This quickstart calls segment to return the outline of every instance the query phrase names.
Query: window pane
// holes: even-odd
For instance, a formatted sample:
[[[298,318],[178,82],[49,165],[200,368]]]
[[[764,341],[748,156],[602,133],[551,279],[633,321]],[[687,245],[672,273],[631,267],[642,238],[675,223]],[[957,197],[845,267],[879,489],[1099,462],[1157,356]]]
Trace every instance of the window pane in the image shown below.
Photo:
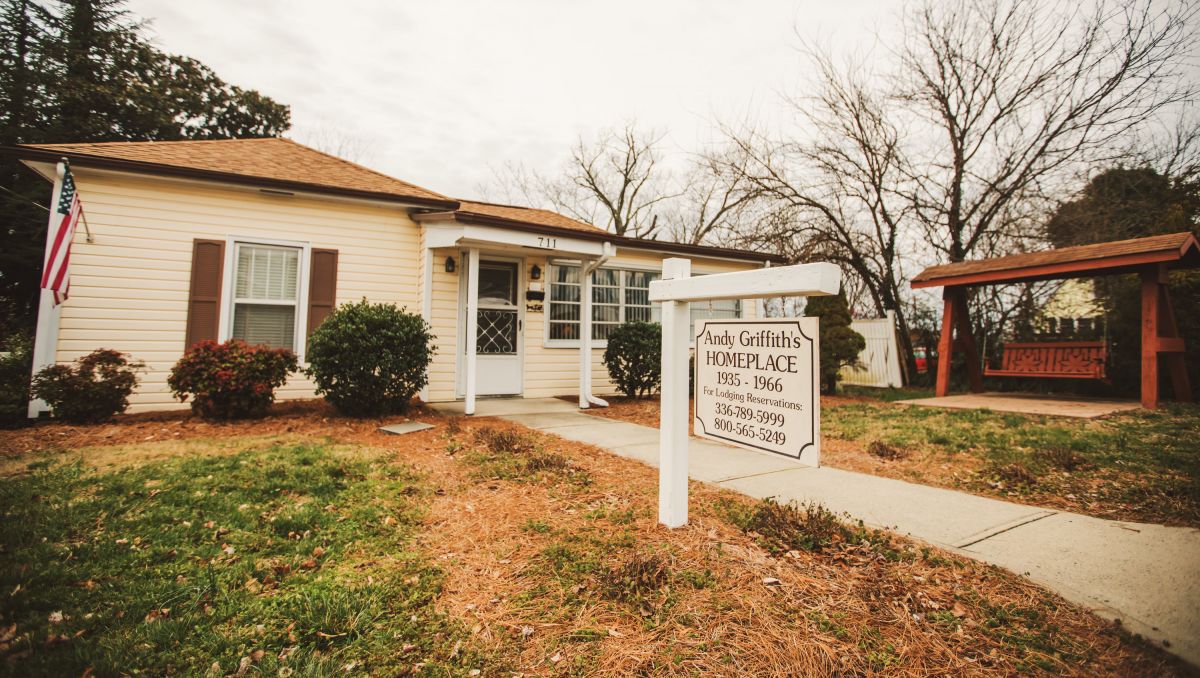
[[[650,282],[659,278],[659,274],[654,272],[642,271],[626,271],[626,288],[632,287],[648,289]]]
[[[617,306],[593,306],[592,315],[594,321],[609,322],[619,322],[620,318],[619,314],[621,309]]]
[[[593,285],[616,286],[620,283],[618,277],[619,271],[611,269],[599,269],[593,273]]]
[[[581,316],[580,306],[575,304],[555,303],[550,306],[550,319],[555,321],[564,320],[578,321]]]
[[[479,270],[479,281],[478,298],[483,303],[502,304],[516,304],[516,264],[487,264],[481,263]]]
[[[630,307],[626,308],[625,316],[626,322],[632,322],[636,321],[641,322],[651,322],[652,320],[650,307],[646,306],[641,307]]]
[[[580,287],[562,284],[551,284],[551,300],[556,301],[573,302],[578,303],[580,300]]]
[[[235,278],[235,297],[243,299],[296,300],[297,296],[299,259],[299,250],[295,248],[239,244],[237,248],[237,256]]]
[[[625,303],[629,305],[640,306],[649,306],[649,291],[646,289],[631,288],[627,287],[625,291]]]
[[[611,332],[618,325],[614,324],[598,323],[592,325],[593,333],[593,340],[607,340]]]
[[[280,305],[263,305],[239,303],[235,304],[232,336],[252,344],[266,344],[276,348],[294,349],[295,307]]]
[[[563,340],[579,340],[579,323],[550,322],[550,339]]]
[[[619,289],[606,287],[593,287],[592,292],[592,298],[594,303],[603,304],[619,304]]]
[[[550,281],[553,283],[560,283],[579,284],[579,268],[574,266],[556,266],[551,267],[552,271]]]

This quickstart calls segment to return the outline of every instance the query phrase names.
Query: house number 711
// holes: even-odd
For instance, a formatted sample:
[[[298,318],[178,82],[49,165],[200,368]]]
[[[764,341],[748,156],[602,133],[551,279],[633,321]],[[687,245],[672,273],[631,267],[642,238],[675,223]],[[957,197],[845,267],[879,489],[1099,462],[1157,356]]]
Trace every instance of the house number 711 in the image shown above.
[[[543,237],[538,237],[538,247],[540,248],[553,249],[557,247],[557,238]]]

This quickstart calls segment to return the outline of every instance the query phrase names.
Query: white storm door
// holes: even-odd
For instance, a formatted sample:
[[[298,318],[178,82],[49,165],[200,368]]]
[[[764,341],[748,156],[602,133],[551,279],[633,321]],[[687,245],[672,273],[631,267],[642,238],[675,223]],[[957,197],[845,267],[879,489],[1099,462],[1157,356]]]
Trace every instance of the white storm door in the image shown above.
[[[479,265],[477,328],[477,348],[476,395],[513,395],[522,393],[522,321],[519,295],[520,263],[513,261],[486,260],[481,258]]]

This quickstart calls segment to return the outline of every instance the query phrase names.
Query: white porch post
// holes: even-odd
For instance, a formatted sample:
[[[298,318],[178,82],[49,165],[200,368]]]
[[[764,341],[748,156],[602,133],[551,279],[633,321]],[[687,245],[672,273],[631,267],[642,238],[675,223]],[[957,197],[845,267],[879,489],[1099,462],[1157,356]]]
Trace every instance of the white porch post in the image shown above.
[[[662,381],[660,401],[660,425],[659,522],[671,528],[683,526],[688,522],[688,417],[689,412],[688,377],[690,302],[662,301]],[[670,258],[663,261],[662,280],[690,278],[690,259]]]
[[[53,292],[41,288],[32,361],[32,374],[36,375],[39,371],[55,363],[62,307],[54,305]],[[56,178],[53,186],[44,251],[44,267],[48,265],[48,259],[57,228],[55,217],[59,216],[56,211],[60,196],[65,168],[64,163],[60,161],[56,168]],[[41,412],[48,411],[50,406],[42,399],[31,399],[28,405],[27,414],[28,418],[37,418]]]
[[[432,303],[433,249],[427,246],[424,249],[422,284],[422,318],[432,327]],[[419,394],[420,400],[425,403],[429,403],[429,386],[428,381]]]
[[[579,269],[581,302],[580,335],[579,343],[580,347],[579,384],[579,408],[584,409],[590,408],[589,396],[591,395],[591,356],[592,324],[592,277],[591,273],[594,269],[593,262],[583,260]]]
[[[476,389],[478,300],[479,282],[479,249],[469,249],[467,254],[468,258],[467,275],[467,303],[465,329],[465,395],[464,413],[471,416],[475,411]]]

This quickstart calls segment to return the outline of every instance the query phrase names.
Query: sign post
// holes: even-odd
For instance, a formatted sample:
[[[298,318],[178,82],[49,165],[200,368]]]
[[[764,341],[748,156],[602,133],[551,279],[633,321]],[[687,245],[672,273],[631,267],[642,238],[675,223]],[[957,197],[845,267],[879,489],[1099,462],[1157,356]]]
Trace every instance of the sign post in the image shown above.
[[[815,394],[818,350],[815,319],[783,319],[761,323],[775,326],[760,339],[741,340],[742,329],[732,330],[731,339],[712,339],[731,343],[723,352],[716,343],[706,346],[697,340],[697,432],[735,444],[785,454],[815,465],[819,456],[819,400]],[[663,261],[663,278],[650,284],[650,300],[662,303],[662,382],[660,408],[659,522],[672,528],[688,524],[688,359],[690,352],[690,301],[757,298],[776,296],[818,296],[836,294],[840,287],[840,269],[829,263],[805,264],[691,278],[689,259],[672,258]],[[712,362],[705,370],[705,376],[722,372],[734,375],[725,379],[738,385],[711,384],[712,394],[701,394],[700,371],[708,350],[713,350]],[[727,392],[756,400],[748,410],[731,410],[731,416],[720,404],[732,405],[736,395],[726,396]],[[713,327],[715,332],[723,321],[706,321],[698,330]],[[791,344],[787,350],[753,344]],[[745,417],[762,417],[763,423],[746,424]],[[750,321],[728,321],[730,325],[758,325]],[[805,427],[803,415],[808,415],[811,426]],[[701,421],[702,405],[706,419]]]

